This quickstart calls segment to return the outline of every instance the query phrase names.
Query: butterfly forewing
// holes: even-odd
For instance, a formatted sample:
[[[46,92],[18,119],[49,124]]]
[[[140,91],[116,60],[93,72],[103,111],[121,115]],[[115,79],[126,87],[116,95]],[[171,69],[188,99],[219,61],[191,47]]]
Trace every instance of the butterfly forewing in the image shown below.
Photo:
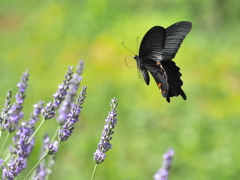
[[[190,22],[182,21],[183,22],[179,22],[172,25],[167,28],[166,29],[166,37],[164,49],[162,51],[163,56],[163,60],[170,60],[174,58],[183,40],[184,39],[191,29],[192,25]]]
[[[143,61],[151,59],[157,61],[161,61],[162,59],[162,54],[161,50],[163,49],[165,41],[166,34],[166,30],[162,27],[160,26],[156,26],[152,28],[145,34],[145,35],[142,40],[139,51],[139,58],[143,63]]]

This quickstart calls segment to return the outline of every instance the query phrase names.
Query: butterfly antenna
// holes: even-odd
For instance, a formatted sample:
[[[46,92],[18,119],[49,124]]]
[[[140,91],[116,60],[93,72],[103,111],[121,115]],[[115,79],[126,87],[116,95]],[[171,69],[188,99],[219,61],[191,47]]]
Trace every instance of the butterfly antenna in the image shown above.
[[[128,57],[125,58],[125,63],[127,67],[132,69],[134,67],[129,67],[126,60]]]
[[[135,55],[137,54],[135,53],[128,48],[124,45],[124,42],[122,42],[122,44],[124,47]]]

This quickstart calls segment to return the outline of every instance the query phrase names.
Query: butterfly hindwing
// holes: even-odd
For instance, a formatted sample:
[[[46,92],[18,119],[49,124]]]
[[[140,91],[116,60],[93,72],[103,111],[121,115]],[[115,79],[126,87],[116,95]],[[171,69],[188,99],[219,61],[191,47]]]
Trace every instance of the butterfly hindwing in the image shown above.
[[[162,61],[161,64],[167,75],[168,79],[167,79],[169,86],[168,98],[169,97],[171,97],[181,95],[184,100],[186,100],[186,96],[184,92],[181,88],[181,87],[183,84],[182,80],[179,78],[181,77],[180,68],[177,66],[176,65],[174,61],[170,60],[168,61]]]
[[[144,63],[144,67],[150,72],[154,79],[157,84],[157,85],[161,91],[163,97],[167,98],[169,89],[169,85],[167,79],[167,75],[164,69],[161,64],[153,60],[149,60]]]

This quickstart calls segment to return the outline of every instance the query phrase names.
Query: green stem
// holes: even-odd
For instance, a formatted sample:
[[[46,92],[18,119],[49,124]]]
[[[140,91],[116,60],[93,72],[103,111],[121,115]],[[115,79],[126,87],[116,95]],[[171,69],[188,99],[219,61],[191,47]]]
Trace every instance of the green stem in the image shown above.
[[[40,164],[43,159],[49,154],[47,153],[38,161],[39,162],[35,164],[35,165],[26,176],[24,179],[25,180],[28,178],[28,177],[32,172],[38,165],[39,164]]]
[[[58,134],[58,130],[60,126],[57,126],[55,131],[50,141],[51,142],[53,142],[56,138]]]
[[[9,137],[10,133],[8,132],[1,147],[0,153],[0,157],[2,157],[3,150],[7,141],[8,137]],[[1,130],[1,132],[2,132],[2,131]]]
[[[32,135],[28,141],[27,144],[29,144],[38,131],[42,126],[45,121],[44,119],[43,119],[38,127]]]
[[[91,179],[92,180],[93,180],[98,166],[98,164],[96,164],[94,168],[93,173]]]

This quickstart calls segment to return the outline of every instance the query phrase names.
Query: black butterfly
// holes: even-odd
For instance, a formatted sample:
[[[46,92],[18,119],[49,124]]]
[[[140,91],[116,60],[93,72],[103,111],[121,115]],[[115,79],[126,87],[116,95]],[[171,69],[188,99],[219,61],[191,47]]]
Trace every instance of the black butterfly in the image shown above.
[[[170,102],[170,97],[181,95],[184,100],[186,100],[186,96],[184,92],[180,87],[184,84],[180,78],[181,76],[180,69],[172,60],[175,56],[183,40],[189,32],[191,30],[192,24],[186,21],[182,21],[174,24],[170,26],[166,29],[160,26],[156,26],[152,28],[147,32],[143,38],[141,43],[139,52],[139,56],[135,55],[134,58],[137,63],[138,70],[142,72],[143,77],[147,85],[149,85],[150,80],[148,72],[149,71],[155,80],[158,86],[161,91],[163,97],[166,98],[167,102]]]

